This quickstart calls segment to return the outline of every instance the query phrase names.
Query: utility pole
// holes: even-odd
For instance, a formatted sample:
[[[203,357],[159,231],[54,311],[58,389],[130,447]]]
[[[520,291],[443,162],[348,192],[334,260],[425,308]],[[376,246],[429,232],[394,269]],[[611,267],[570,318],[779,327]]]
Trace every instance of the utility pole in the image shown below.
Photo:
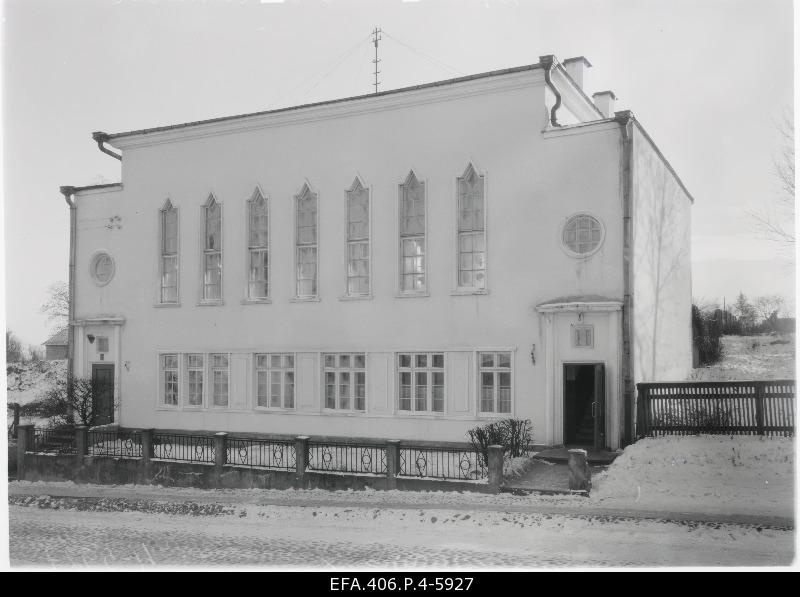
[[[374,73],[375,80],[374,85],[376,95],[378,92],[378,87],[379,83],[378,79],[378,75],[380,72],[378,69],[378,63],[381,61],[378,57],[378,51],[379,41],[382,39],[380,35],[381,29],[376,27],[372,33],[373,41],[375,49],[375,59],[371,62],[373,62],[375,66]]]

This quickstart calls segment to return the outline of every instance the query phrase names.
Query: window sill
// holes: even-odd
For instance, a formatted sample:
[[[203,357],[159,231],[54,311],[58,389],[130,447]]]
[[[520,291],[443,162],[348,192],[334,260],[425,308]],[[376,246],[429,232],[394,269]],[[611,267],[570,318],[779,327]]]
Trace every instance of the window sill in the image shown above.
[[[413,411],[397,410],[393,415],[397,417],[412,418],[443,419],[448,419],[452,417],[443,412],[417,411]]]
[[[400,292],[395,295],[395,298],[426,298],[430,296],[429,292],[425,291],[426,292]]]
[[[367,411],[346,410],[342,409],[335,409],[323,408],[322,413],[325,415],[353,416],[365,416]]]
[[[489,293],[488,289],[469,289],[459,288],[451,291],[450,296],[458,296],[481,295],[488,295]]]
[[[372,300],[374,297],[370,294],[368,295],[343,295],[339,296],[339,301],[351,301],[368,300]]]
[[[495,419],[510,418],[514,416],[513,412],[504,413],[496,412],[479,412],[477,416],[482,419]]]
[[[252,409],[256,412],[265,413],[280,413],[278,414],[294,413],[296,412],[295,408],[271,407],[263,407],[257,406]]]
[[[313,297],[295,297],[289,297],[289,302],[294,303],[319,302],[320,302],[319,296]]]
[[[179,308],[181,307],[181,303],[177,302],[179,303],[157,303],[153,304],[154,309],[155,308]]]
[[[225,304],[223,300],[202,300],[197,303],[197,306],[201,307],[205,307],[222,306]]]
[[[253,299],[242,299],[241,304],[245,305],[266,304],[271,304],[272,300],[268,297],[267,298]]]

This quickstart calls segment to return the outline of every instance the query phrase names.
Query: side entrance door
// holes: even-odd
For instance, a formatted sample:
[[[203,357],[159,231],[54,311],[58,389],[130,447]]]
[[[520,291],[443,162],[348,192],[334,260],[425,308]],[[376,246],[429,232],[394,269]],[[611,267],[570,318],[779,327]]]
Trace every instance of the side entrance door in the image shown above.
[[[99,425],[108,424],[114,421],[114,364],[92,364],[93,402],[94,424]]]

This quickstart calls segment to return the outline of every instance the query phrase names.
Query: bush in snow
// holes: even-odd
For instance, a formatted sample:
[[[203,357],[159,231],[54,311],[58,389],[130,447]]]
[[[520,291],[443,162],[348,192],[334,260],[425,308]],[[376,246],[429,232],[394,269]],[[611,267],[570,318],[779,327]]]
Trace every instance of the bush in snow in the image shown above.
[[[485,465],[488,463],[488,447],[492,445],[500,445],[504,447],[504,452],[512,458],[520,457],[525,453],[532,438],[532,425],[530,420],[514,419],[510,418],[473,428],[467,431],[469,439],[475,449],[481,456]]]

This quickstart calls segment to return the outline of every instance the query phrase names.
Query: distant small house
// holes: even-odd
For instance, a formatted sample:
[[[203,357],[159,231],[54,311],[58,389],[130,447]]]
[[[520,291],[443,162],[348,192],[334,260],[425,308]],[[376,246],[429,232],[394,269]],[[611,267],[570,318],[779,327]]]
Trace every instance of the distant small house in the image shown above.
[[[68,328],[65,327],[48,339],[44,344],[46,353],[45,356],[47,361],[58,360],[62,360],[67,359],[68,335]]]

